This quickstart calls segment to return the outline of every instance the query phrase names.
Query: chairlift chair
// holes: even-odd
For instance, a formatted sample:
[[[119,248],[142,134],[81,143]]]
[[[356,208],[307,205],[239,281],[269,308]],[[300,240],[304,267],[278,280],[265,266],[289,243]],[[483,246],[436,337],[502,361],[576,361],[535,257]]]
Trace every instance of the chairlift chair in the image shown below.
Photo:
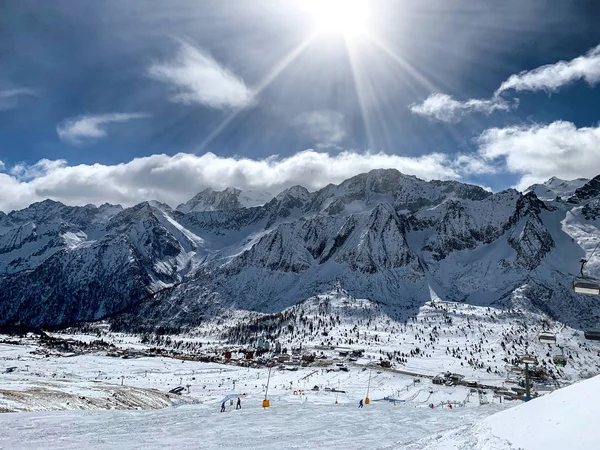
[[[584,333],[584,335],[585,339],[592,340],[600,340],[600,329],[594,329],[590,330],[586,330]]]
[[[541,343],[548,344],[552,344],[556,343],[556,336],[554,333],[548,332],[541,332],[539,336],[539,340]]]
[[[576,293],[592,295],[600,295],[600,284],[592,279],[584,278],[578,278],[574,281],[573,286],[574,290]]]
[[[561,354],[558,354],[553,356],[553,360],[554,364],[561,367],[565,367],[567,364],[567,360],[565,356]]]
[[[573,288],[576,293],[592,295],[600,295],[600,282],[593,277],[587,276],[583,273],[584,266],[588,261],[588,259],[581,259],[580,262],[581,263],[580,274],[574,281]]]
[[[519,355],[520,362],[526,364],[528,364],[532,365],[537,364],[537,358],[533,355],[523,354],[525,355]]]

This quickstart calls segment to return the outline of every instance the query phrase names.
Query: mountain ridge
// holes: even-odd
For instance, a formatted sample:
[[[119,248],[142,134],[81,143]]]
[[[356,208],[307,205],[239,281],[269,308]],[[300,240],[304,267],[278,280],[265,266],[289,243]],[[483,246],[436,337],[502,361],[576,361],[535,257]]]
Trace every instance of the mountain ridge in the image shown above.
[[[313,192],[297,185],[287,189],[260,206],[240,207],[241,190],[203,191],[178,209],[151,200],[126,209],[112,205],[71,207],[49,200],[0,217],[0,325],[61,326],[80,321],[96,320],[138,307],[137,319],[156,327],[163,321],[188,326],[206,315],[235,308],[275,313],[339,284],[358,298],[372,298],[401,319],[429,300],[432,285],[445,300],[503,307],[516,289],[531,294],[530,305],[571,324],[581,327],[598,308],[570,291],[570,283],[577,270],[577,261],[600,236],[596,214],[600,195],[596,178],[575,189],[567,202],[562,199],[542,201],[532,190],[524,194],[512,189],[492,194],[480,187],[453,181],[425,181],[387,168],[362,174]],[[589,261],[590,273],[596,273],[597,261]],[[152,309],[142,300],[151,296]]]

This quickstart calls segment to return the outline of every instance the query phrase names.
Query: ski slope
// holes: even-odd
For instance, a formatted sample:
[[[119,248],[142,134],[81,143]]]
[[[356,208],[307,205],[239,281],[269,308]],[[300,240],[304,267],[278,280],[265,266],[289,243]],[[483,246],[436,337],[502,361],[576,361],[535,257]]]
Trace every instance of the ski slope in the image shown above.
[[[102,411],[0,414],[0,448],[23,449],[37,448],[54,449],[106,448],[117,449],[191,448],[250,449],[352,449],[365,448],[376,449],[441,450],[476,449],[512,450],[591,449],[600,448],[600,437],[596,431],[595,419],[600,412],[600,377],[575,384],[530,402],[501,411],[505,405],[493,404],[474,408],[434,409],[382,402],[374,402],[359,410],[354,402],[338,404],[320,401],[310,394],[302,398],[278,396],[272,398],[271,409],[261,409],[259,398],[245,401],[242,409],[237,411],[229,407],[227,413],[219,413],[218,404],[196,404],[154,411]]]
[[[512,402],[499,403],[490,394],[484,405],[463,386],[435,386],[426,377],[416,384],[410,376],[352,365],[348,372],[309,367],[288,370],[272,369],[270,379],[268,368],[250,368],[161,357],[113,358],[102,352],[77,355],[40,353],[40,349],[32,343],[28,345],[0,345],[0,358],[5,368],[14,367],[14,372],[0,374],[0,410],[21,412],[0,414],[0,449],[61,449],[100,448],[104,449],[211,448],[377,448],[393,445],[403,445],[423,439],[432,432],[442,433],[467,424],[473,424],[479,419],[516,404]],[[219,413],[222,400],[233,393],[244,394],[241,411],[236,411],[227,403],[227,413]],[[180,396],[166,395],[174,386],[189,386],[190,391]],[[372,403],[358,410],[358,401],[368,394]],[[265,410],[260,406],[267,393],[272,406]],[[383,401],[384,397],[397,398],[397,403]],[[429,403],[435,403],[436,409],[427,408]]]
[[[191,405],[155,411],[129,411],[26,413],[0,415],[0,448],[29,449],[35,448],[54,449],[157,449],[161,448],[180,449],[320,449],[385,448],[391,446],[399,448],[432,433],[441,433],[476,421],[480,418],[498,411],[501,405],[490,405],[479,408],[437,409],[395,406],[389,403],[373,403],[360,410],[355,402],[336,405],[332,402],[325,404],[315,402],[309,394],[304,401],[273,400],[270,409],[260,408],[260,399],[243,402],[243,410],[220,413],[218,404],[206,405]]]
[[[592,379],[580,382],[537,399],[491,416],[474,427],[464,427],[441,436],[430,437],[410,445],[408,449],[456,450],[461,449],[483,449],[506,450],[516,449],[537,450],[567,449],[571,450],[600,449],[600,436],[597,429],[597,418],[600,413],[600,376]]]
[[[250,368],[161,357],[115,358],[100,352],[80,355],[54,354],[46,356],[32,343],[28,345],[0,345],[0,358],[5,368],[14,367],[14,372],[0,374],[0,409],[25,412],[0,414],[0,448],[13,449],[111,449],[198,448],[299,449],[311,448],[334,449],[487,449],[600,449],[600,439],[594,431],[593,419],[599,408],[600,377],[575,384],[524,404],[517,401],[499,403],[489,390],[484,402],[464,386],[440,386],[423,377],[417,384],[411,376],[359,365],[348,365],[349,371],[330,371],[324,367],[302,367],[295,370],[271,369],[270,381],[268,368]],[[234,393],[243,394],[241,411],[227,404],[227,413],[219,413],[222,399]],[[174,386],[189,386],[190,390],[181,396],[166,396]],[[358,401],[368,395],[372,402],[359,410]],[[266,410],[260,407],[266,394],[272,406]],[[384,397],[395,398],[397,402],[385,401]],[[114,400],[113,393],[121,397],[118,402]]]

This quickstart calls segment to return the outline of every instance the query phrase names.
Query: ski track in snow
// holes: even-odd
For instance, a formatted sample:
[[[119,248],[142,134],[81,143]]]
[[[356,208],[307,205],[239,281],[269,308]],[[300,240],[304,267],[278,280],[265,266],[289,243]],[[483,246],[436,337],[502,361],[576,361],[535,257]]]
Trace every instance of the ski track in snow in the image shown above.
[[[175,448],[276,449],[337,449],[402,447],[432,433],[439,433],[472,423],[499,410],[499,404],[473,409],[449,410],[395,406],[388,404],[371,404],[360,410],[355,403],[341,405],[313,403],[310,393],[306,403],[273,402],[270,409],[260,408],[259,401],[243,403],[243,410],[220,413],[217,406],[193,405],[157,411],[131,412],[84,412],[24,413],[17,416],[8,414],[0,415],[0,446],[16,449],[36,448],[55,449],[104,448],[123,449]]]

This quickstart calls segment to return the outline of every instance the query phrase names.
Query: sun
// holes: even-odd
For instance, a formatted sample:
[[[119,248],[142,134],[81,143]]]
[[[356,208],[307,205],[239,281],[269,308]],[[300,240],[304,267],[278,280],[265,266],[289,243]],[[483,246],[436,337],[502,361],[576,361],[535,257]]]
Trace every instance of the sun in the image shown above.
[[[369,4],[368,0],[302,0],[302,5],[315,19],[317,30],[320,34],[337,34],[346,37],[355,37],[364,33],[366,29],[366,24],[369,17]]]

